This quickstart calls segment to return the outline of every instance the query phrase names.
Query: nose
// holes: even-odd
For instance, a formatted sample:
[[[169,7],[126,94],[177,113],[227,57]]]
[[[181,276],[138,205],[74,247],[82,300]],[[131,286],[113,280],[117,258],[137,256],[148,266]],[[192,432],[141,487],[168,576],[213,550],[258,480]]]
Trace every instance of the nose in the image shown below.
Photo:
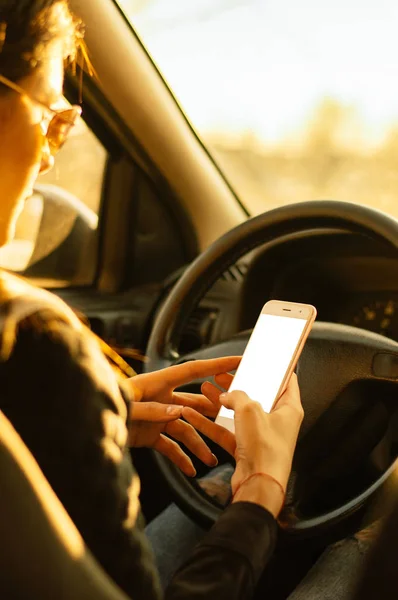
[[[43,144],[40,170],[40,174],[44,174],[51,170],[53,168],[54,164],[54,158],[51,153],[47,139],[46,138]]]

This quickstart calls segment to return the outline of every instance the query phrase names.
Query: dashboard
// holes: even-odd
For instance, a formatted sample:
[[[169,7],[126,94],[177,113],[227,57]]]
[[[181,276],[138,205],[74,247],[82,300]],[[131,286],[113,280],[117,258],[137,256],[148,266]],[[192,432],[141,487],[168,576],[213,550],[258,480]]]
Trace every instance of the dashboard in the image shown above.
[[[356,235],[333,231],[321,233],[317,232],[294,236],[260,248],[238,262],[238,276],[232,276],[226,274],[213,286],[198,308],[204,319],[211,314],[214,325],[210,336],[207,329],[207,339],[202,339],[201,345],[214,343],[230,337],[240,331],[252,328],[264,303],[270,299],[277,299],[315,304],[318,312],[318,320],[347,324],[379,333],[398,341],[398,260],[395,251],[384,243]]]
[[[275,282],[274,293],[282,297],[288,295],[295,299],[302,298],[317,304],[320,319],[364,328],[398,340],[398,260],[391,257],[374,255],[349,254],[345,256],[331,257],[321,256],[299,260],[293,268],[287,268]],[[362,251],[358,246],[357,251]]]
[[[381,293],[376,295],[372,294],[359,295],[350,302],[349,305],[337,322],[349,324],[378,333],[385,336],[398,341],[398,294],[392,294]]]
[[[180,355],[204,346],[211,345],[230,338],[239,332],[253,328],[264,303],[270,299],[275,299],[309,303],[317,306],[318,320],[347,324],[376,332],[398,341],[398,258],[392,248],[382,243],[362,236],[333,231],[320,233],[316,231],[292,236],[259,248],[241,259],[219,278],[187,320],[179,347]],[[165,297],[180,275],[181,271],[162,284],[143,286],[107,299],[90,292],[75,294],[73,290],[64,290],[61,294],[65,301],[87,315],[93,330],[104,339],[118,348],[137,349],[144,352],[155,315]],[[134,367],[140,368],[140,363],[133,360]]]

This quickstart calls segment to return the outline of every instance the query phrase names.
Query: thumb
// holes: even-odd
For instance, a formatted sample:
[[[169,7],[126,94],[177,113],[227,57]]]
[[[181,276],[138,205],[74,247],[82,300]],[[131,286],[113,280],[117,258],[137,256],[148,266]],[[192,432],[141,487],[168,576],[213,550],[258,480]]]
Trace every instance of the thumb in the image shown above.
[[[154,402],[134,402],[132,405],[132,420],[160,423],[165,423],[174,421],[181,418],[183,406],[177,405],[171,405]]]
[[[219,396],[219,401],[225,408],[236,411],[246,405],[253,402],[245,392],[236,390],[235,391],[229,392],[224,393]]]

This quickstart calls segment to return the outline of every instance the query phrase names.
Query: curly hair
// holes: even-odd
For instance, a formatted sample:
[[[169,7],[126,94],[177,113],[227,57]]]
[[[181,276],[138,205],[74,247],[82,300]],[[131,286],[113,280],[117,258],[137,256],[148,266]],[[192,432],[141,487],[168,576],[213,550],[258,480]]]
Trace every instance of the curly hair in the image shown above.
[[[69,11],[68,0],[0,0],[0,74],[15,82],[31,75],[46,57],[46,51],[49,44],[58,39],[62,40],[65,51],[64,57],[66,61],[73,62],[80,48],[84,56],[83,37],[83,28],[81,22]]]

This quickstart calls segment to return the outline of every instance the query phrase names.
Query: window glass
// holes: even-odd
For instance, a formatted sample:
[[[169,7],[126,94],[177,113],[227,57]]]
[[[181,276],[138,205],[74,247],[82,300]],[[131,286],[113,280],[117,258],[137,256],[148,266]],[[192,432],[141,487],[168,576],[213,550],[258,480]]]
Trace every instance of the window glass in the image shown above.
[[[398,216],[398,6],[396,0],[337,0],[330,2],[310,0],[136,0],[119,0],[119,4],[133,25],[191,121],[252,214],[291,202],[330,198],[368,204]]]
[[[0,265],[24,275],[47,287],[56,287],[72,285],[87,285],[93,283],[97,265],[98,235],[98,225],[103,181],[107,158],[107,154],[104,148],[82,119],[73,130],[65,145],[57,155],[54,168],[48,173],[39,177],[34,195],[26,201],[24,209],[18,220],[15,238],[11,243],[0,249]]]

